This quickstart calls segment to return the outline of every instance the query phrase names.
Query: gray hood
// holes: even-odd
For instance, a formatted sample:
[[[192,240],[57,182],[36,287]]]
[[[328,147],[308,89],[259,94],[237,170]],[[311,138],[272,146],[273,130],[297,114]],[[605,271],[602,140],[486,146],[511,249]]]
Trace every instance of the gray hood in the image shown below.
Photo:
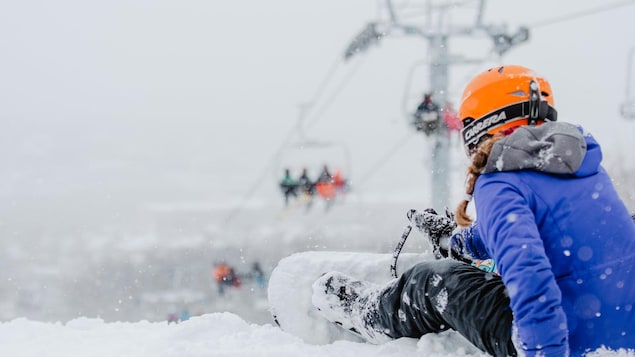
[[[488,173],[500,171],[531,170],[554,174],[573,174],[578,170],[585,156],[587,149],[586,141],[578,128],[572,124],[561,122],[547,122],[539,126],[523,126],[517,129],[513,133],[494,144],[483,173]]]

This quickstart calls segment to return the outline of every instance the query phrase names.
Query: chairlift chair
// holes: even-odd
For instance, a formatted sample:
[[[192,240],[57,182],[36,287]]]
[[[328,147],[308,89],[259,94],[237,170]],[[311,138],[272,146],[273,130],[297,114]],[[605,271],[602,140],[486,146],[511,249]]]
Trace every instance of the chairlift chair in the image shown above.
[[[351,168],[351,159],[348,147],[345,143],[337,142],[322,141],[311,139],[304,138],[288,145],[281,153],[275,174],[276,181],[279,181],[286,169],[289,169],[293,178],[297,179],[300,175],[303,168],[307,168],[310,179],[315,183],[326,164],[332,175],[338,170],[342,173],[347,182],[350,182]]]

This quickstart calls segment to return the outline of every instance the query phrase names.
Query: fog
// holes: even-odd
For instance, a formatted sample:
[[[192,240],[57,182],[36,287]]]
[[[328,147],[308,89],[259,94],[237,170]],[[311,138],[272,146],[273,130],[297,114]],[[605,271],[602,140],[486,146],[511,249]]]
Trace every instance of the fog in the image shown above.
[[[214,261],[233,261],[243,273],[258,259],[269,271],[280,257],[295,251],[313,249],[389,251],[400,231],[406,209],[431,205],[430,162],[431,140],[407,126],[407,113],[415,108],[430,79],[426,66],[415,66],[427,57],[427,41],[417,36],[394,35],[345,62],[343,51],[368,22],[389,18],[383,2],[351,1],[178,1],[157,0],[90,2],[36,0],[0,3],[0,166],[0,301],[0,320],[23,316],[45,320],[66,320],[78,316],[100,316],[108,320],[157,320],[186,303],[203,312],[242,309],[254,299],[260,303],[246,317],[260,322],[268,318],[264,293],[246,284],[247,296],[235,296],[233,305],[218,297],[209,272]],[[605,163],[630,210],[635,210],[635,162],[633,158],[635,122],[619,117],[619,107],[625,99],[627,59],[628,51],[635,46],[634,2],[577,1],[574,9],[570,2],[488,0],[482,21],[507,27],[513,33],[521,24],[530,28],[530,40],[499,58],[491,54],[492,41],[486,37],[452,39],[450,53],[478,59],[479,63],[451,67],[448,98],[457,104],[464,83],[479,70],[501,63],[518,63],[535,69],[551,80],[560,120],[580,123],[604,145]],[[284,165],[307,165],[315,172],[325,161],[345,168],[354,186],[350,196],[327,212],[319,204],[306,214],[301,207],[284,211],[277,183]],[[455,137],[451,143],[452,205],[461,195],[464,158]],[[291,146],[302,135],[333,144],[310,155]],[[448,22],[464,23],[475,11],[477,1],[460,1]],[[410,16],[413,25],[420,25],[425,17]],[[303,126],[297,127],[301,112],[305,114]],[[401,10],[418,2],[398,5]]]

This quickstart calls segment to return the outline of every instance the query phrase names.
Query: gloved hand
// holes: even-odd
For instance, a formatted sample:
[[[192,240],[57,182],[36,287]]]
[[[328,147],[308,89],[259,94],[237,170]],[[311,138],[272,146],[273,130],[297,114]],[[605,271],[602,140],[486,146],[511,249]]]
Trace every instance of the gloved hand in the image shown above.
[[[450,238],[457,225],[450,213],[446,211],[446,215],[439,215],[434,209],[428,208],[420,212],[416,210],[412,209],[406,214],[408,218],[419,231],[428,237],[433,248],[433,253],[437,259],[446,258],[449,256],[449,250]]]
[[[468,263],[472,263],[472,259],[466,250],[465,235],[466,231],[463,229],[456,230],[457,225],[454,219],[454,215],[446,209],[445,216],[437,214],[434,209],[428,208],[421,212],[411,209],[407,214],[408,219],[413,223],[418,230],[428,237],[433,247],[433,252],[436,259],[449,258]]]
[[[450,239],[449,245],[450,249],[449,249],[451,257],[456,260],[467,261],[471,261],[468,253],[466,249],[465,236],[465,230],[455,230]]]

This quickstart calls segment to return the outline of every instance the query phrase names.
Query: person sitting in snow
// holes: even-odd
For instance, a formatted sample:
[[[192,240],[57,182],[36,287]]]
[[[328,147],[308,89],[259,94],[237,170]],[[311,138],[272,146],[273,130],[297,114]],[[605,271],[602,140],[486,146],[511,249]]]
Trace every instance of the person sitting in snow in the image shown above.
[[[459,114],[464,126],[461,135],[472,164],[468,167],[466,196],[453,215],[438,215],[432,210],[409,212],[408,216],[428,235],[442,259],[419,263],[388,284],[379,286],[336,272],[329,272],[314,282],[312,302],[321,315],[371,342],[378,343],[401,337],[418,337],[451,329],[455,330],[480,349],[494,356],[516,356],[521,349],[526,356],[580,356],[604,346],[610,349],[635,349],[635,223],[618,195],[608,174],[601,165],[602,153],[597,140],[577,126],[557,121],[552,92],[548,82],[532,70],[520,66],[510,65],[493,68],[478,75],[468,84],[463,94]],[[471,259],[493,259],[497,270],[476,268]],[[476,222],[465,211],[473,196],[475,200]]]

